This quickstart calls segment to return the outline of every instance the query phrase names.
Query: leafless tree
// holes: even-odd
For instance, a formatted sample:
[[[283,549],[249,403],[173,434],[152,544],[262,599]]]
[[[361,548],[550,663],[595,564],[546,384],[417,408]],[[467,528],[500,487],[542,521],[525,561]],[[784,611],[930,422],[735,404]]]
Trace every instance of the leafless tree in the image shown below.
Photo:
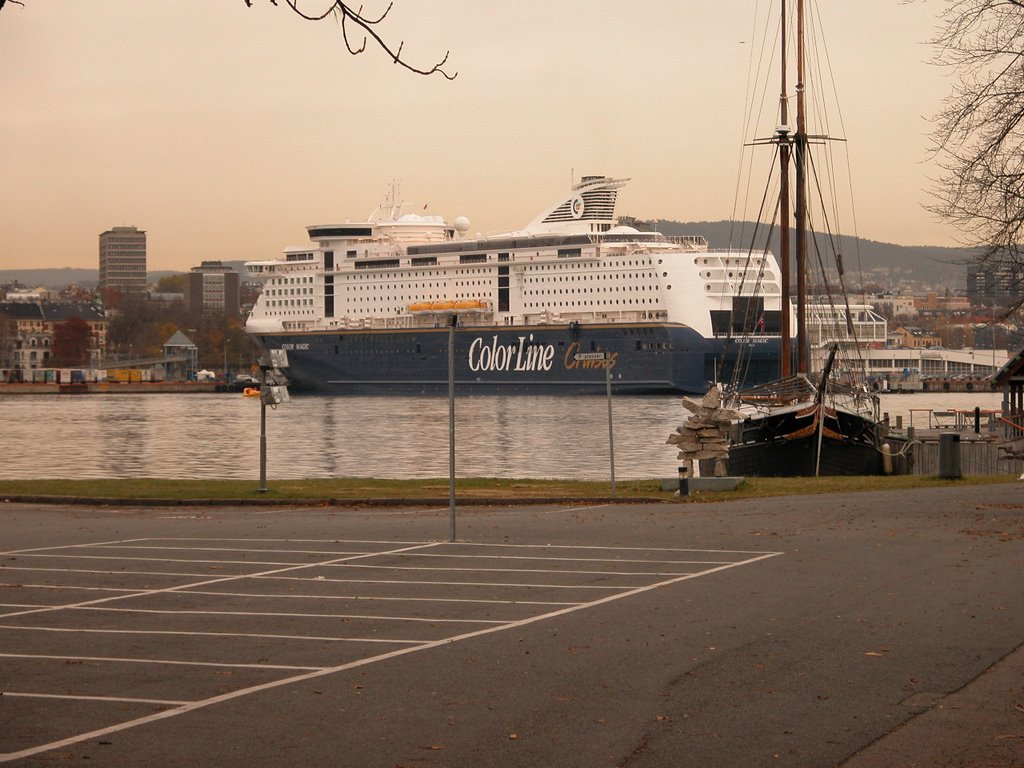
[[[398,43],[397,48],[385,41],[377,30],[391,11],[394,3],[389,3],[386,9],[378,16],[364,15],[362,6],[356,9],[341,0],[332,0],[326,9],[319,13],[309,13],[299,8],[299,0],[284,0],[285,5],[302,18],[311,21],[321,21],[329,17],[335,18],[339,23],[347,49],[353,56],[364,52],[369,38],[397,64],[412,72],[422,75],[440,74],[450,80],[456,79],[457,73],[449,74],[444,68],[450,53],[446,51],[443,57],[431,67],[425,68],[414,66],[402,58],[404,40]],[[251,7],[254,0],[244,0],[246,6]],[[278,6],[278,0],[269,0],[273,5]],[[361,40],[356,45],[352,39],[358,40],[361,35]]]
[[[299,8],[299,0],[283,0],[286,6],[299,16],[309,21],[321,21],[329,17],[336,19],[340,26],[347,49],[353,56],[365,52],[369,38],[391,58],[394,63],[416,74],[425,75],[439,74],[450,80],[454,80],[458,73],[449,73],[445,68],[449,54],[447,50],[441,59],[431,66],[423,67],[413,65],[402,57],[404,41],[399,41],[397,47],[386,41],[378,30],[391,11],[394,3],[389,3],[383,12],[376,16],[365,15],[361,6],[357,9],[340,0],[329,0],[329,5],[321,13],[309,13]],[[0,0],[0,11],[7,1],[24,6],[23,0]],[[254,0],[244,0],[247,7],[252,7]],[[279,0],[268,0],[272,5],[279,6]]]
[[[932,136],[941,171],[933,189],[934,201],[931,210],[958,228],[965,244],[978,250],[972,261],[981,271],[990,271],[1015,284],[1019,298],[1004,310],[1007,316],[1024,304],[1024,296],[1019,292],[1024,274],[1024,83],[1024,0],[946,0],[935,39],[935,62],[951,70],[952,90],[935,116]]]

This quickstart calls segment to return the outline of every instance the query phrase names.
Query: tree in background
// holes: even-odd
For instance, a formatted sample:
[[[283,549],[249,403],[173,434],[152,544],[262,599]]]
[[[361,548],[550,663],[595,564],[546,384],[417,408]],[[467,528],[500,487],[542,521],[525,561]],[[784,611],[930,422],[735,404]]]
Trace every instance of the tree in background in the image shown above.
[[[1024,124],[1024,2],[1020,0],[948,0],[940,18],[940,30],[932,42],[936,48],[935,61],[952,72],[952,90],[934,119],[933,141],[942,171],[935,184],[932,211],[958,228],[967,245],[980,249],[973,260],[980,270],[1003,274],[1016,285],[1018,298],[1004,309],[1003,318],[1024,306]]]
[[[356,11],[347,3],[340,0],[334,0],[322,13],[308,14],[298,8],[298,0],[284,0],[286,6],[299,16],[308,21],[321,21],[329,17],[334,18],[339,24],[348,51],[354,56],[364,52],[369,38],[392,59],[394,63],[414,73],[422,75],[440,74],[450,80],[454,80],[458,73],[449,74],[444,68],[449,55],[447,51],[441,60],[428,68],[420,68],[409,63],[401,57],[405,41],[400,41],[396,47],[386,41],[377,30],[391,11],[393,3],[389,3],[383,12],[377,16],[364,15],[362,5]],[[7,1],[24,7],[23,0],[0,0],[0,11]],[[254,0],[244,0],[247,7],[252,7]],[[278,0],[268,0],[273,5],[278,7]],[[357,45],[352,42],[362,36],[361,42]]]
[[[51,356],[51,364],[55,367],[69,367],[89,364],[90,360],[90,351],[92,344],[92,334],[90,326],[86,321],[79,317],[72,317],[67,320],[56,324],[54,328]]]
[[[184,293],[185,280],[186,276],[183,272],[178,274],[166,275],[159,279],[156,288],[157,293]]]
[[[447,50],[441,61],[426,69],[414,66],[401,58],[404,41],[400,41],[397,48],[385,41],[377,30],[393,8],[393,3],[389,3],[385,10],[378,16],[364,15],[362,5],[356,11],[347,3],[340,0],[334,0],[322,13],[308,14],[299,9],[297,0],[284,0],[285,4],[296,14],[309,21],[321,21],[332,16],[339,24],[348,51],[354,56],[364,52],[369,38],[397,64],[414,73],[422,75],[440,74],[450,80],[454,80],[458,73],[450,74],[444,70],[449,54]],[[357,38],[361,35],[362,39],[358,46],[353,43],[351,35],[354,31]],[[246,6],[251,7],[254,0],[244,0]],[[278,6],[278,0],[268,0],[272,4]],[[357,30],[352,30],[353,25]]]

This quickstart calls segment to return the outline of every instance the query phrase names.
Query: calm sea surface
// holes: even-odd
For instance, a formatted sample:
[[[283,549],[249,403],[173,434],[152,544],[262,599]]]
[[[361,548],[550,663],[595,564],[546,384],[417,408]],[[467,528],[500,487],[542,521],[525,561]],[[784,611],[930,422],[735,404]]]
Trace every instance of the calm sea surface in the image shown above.
[[[235,394],[160,395],[0,395],[0,413],[4,450],[0,479],[161,477],[166,478],[259,478],[259,400]],[[446,477],[448,473],[448,400],[443,397],[334,397],[306,396],[267,411],[268,478],[361,477],[400,478]],[[572,478],[598,480],[609,478],[607,402],[604,397],[459,397],[456,420],[456,474],[461,476]],[[687,416],[678,397],[623,397],[612,400],[616,479],[668,477],[677,473],[676,451],[665,439]],[[928,410],[1000,408],[999,393],[884,395],[881,410],[922,428],[928,426]]]

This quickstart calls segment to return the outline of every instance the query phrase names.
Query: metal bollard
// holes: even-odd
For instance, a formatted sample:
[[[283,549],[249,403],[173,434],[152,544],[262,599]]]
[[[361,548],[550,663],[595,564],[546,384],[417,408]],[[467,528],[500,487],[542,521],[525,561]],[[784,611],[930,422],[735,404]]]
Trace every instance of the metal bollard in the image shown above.
[[[678,467],[679,489],[678,491],[680,496],[689,496],[689,491],[688,480],[691,474],[690,467],[684,465]]]
[[[962,477],[961,468],[960,434],[941,434],[939,440],[939,477],[945,479],[958,479]]]

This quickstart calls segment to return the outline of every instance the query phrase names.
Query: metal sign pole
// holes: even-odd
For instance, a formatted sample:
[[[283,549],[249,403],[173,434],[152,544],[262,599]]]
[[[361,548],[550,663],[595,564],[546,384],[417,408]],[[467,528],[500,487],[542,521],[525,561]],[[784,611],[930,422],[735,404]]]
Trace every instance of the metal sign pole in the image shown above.
[[[574,355],[574,360],[579,362],[590,361],[602,361],[605,369],[608,416],[609,448],[611,484],[611,495],[616,496],[616,488],[614,458],[613,424],[612,411],[611,380],[611,370],[612,356],[606,352],[593,352],[585,353],[581,352]]]
[[[267,446],[266,427],[266,402],[261,395],[260,402],[260,474],[259,485],[257,492],[262,493],[267,492],[266,477]],[[266,386],[266,370],[261,367],[260,376],[261,393]]]
[[[449,317],[448,350],[448,384],[449,406],[449,498],[450,520],[450,541],[454,542],[456,538],[456,511],[455,488],[455,331],[457,323],[457,315],[453,314]]]
[[[613,424],[612,411],[611,378],[611,369],[610,360],[607,354],[605,354],[606,387],[607,395],[609,443],[611,486],[611,494],[614,498],[616,494],[615,465],[614,458]]]
[[[280,369],[288,367],[287,353],[283,350],[275,349],[267,352],[261,356],[259,361],[260,369],[260,482],[257,492],[267,492],[266,479],[267,447],[266,424],[266,408],[268,404],[276,408],[277,404],[289,402],[290,398],[287,387],[287,379]]]

